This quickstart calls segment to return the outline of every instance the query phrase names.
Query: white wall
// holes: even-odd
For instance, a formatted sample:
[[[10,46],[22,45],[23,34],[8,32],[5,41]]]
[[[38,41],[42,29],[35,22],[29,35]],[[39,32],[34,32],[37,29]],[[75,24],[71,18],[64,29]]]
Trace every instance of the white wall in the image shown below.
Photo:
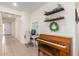
[[[76,25],[76,40],[77,38],[76,42],[77,50],[76,49],[78,57],[79,55],[79,21]],[[77,8],[78,16],[79,18],[79,8],[77,7],[78,5],[75,7]]]
[[[38,21],[39,22],[39,26],[38,33],[41,34],[49,34],[53,35],[51,34],[62,36],[68,37],[72,37],[73,45],[73,55],[76,55],[76,48],[75,43],[76,45],[75,41],[76,43],[75,36],[75,3],[60,3],[64,8],[65,10],[61,12],[54,14],[53,14],[50,16],[48,17],[54,18],[52,17],[63,16],[66,18],[64,19],[59,21],[55,21],[59,24],[59,29],[60,27],[59,31],[55,32],[51,32],[49,28],[49,26],[50,22],[44,22],[45,18],[44,12],[47,11],[49,11],[55,8],[56,8],[58,3],[48,3],[46,4],[38,9],[39,10],[34,10],[36,11],[32,13],[31,21],[34,22],[34,21]]]
[[[29,17],[29,14],[27,12],[23,12],[23,11],[17,11],[17,10],[14,10],[12,9],[0,6],[0,11],[2,11],[2,12],[8,12],[8,13],[12,13],[12,14],[20,15],[21,16],[21,19],[19,21],[21,21],[21,24],[20,23],[18,24],[18,22],[14,25],[15,26],[15,31],[16,31],[16,33],[13,33],[14,31],[12,31],[14,37],[15,36],[16,39],[20,40],[22,43],[27,43],[27,41],[28,39],[26,39],[26,40],[24,39],[25,30],[29,29],[30,26],[26,24],[28,24],[31,23],[29,22],[29,18],[28,17]],[[21,25],[20,27],[19,25]],[[17,27],[18,25],[19,27]],[[29,38],[29,36],[27,38]],[[19,35],[16,35],[19,34]],[[16,33],[18,33],[16,34]],[[15,25],[16,25],[16,26]]]
[[[12,27],[11,25],[12,31],[11,33],[13,37],[14,35],[15,37],[15,24],[16,23],[12,22]]]
[[[2,16],[0,12],[0,38],[2,34]]]

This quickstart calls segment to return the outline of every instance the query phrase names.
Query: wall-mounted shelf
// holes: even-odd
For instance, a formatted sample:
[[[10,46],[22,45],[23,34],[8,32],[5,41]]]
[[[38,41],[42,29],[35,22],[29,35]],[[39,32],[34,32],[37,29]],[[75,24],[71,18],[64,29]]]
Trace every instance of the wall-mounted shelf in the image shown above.
[[[59,17],[57,18],[45,20],[45,22],[56,21],[57,20],[61,20],[65,18],[63,17]]]
[[[51,11],[47,12],[46,11],[44,15],[48,15],[46,16],[53,14],[64,10],[64,8],[62,6],[61,8],[57,8]]]

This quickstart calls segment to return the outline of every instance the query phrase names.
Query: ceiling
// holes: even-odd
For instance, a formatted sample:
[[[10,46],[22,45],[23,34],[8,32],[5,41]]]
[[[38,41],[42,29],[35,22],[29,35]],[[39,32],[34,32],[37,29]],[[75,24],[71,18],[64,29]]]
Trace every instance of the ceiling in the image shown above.
[[[14,2],[0,2],[0,6],[6,7],[9,8],[20,11],[28,11],[26,12],[30,13],[34,11],[42,6],[48,2],[15,2],[19,5],[17,6],[13,6],[12,3]],[[8,17],[9,14],[3,13],[3,22],[11,22],[16,21],[14,20],[15,18],[13,15],[9,15],[12,17]]]
[[[48,2],[17,2],[18,6],[16,6],[16,7],[11,4],[14,2],[0,2],[0,6],[8,7],[9,8],[21,11],[33,12],[34,11],[40,7],[47,3]]]

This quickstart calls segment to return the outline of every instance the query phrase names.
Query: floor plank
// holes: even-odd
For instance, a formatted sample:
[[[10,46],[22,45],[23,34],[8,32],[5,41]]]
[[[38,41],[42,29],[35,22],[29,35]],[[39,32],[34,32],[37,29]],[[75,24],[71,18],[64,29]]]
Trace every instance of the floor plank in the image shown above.
[[[1,55],[5,56],[3,55],[8,56],[37,56],[38,54],[38,48],[36,47],[31,47],[27,48],[24,44],[21,44],[18,40],[13,37],[9,36],[6,36],[5,40],[5,44],[3,46],[2,41],[2,39],[0,39],[0,55],[3,56]]]

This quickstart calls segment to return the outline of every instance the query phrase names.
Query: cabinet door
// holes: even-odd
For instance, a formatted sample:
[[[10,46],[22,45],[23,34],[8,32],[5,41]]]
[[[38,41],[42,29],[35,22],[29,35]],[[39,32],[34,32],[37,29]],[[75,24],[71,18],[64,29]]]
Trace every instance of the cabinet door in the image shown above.
[[[70,54],[65,53],[67,52],[61,51],[59,53],[60,56],[68,56]]]

